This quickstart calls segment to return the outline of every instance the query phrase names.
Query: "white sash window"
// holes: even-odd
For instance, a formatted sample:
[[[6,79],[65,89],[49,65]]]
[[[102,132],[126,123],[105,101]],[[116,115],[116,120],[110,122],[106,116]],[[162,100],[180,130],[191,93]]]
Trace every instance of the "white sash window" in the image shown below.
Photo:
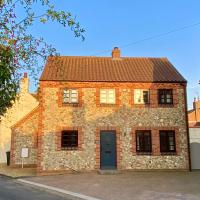
[[[78,103],[78,90],[76,89],[64,89],[63,92],[63,103]]]
[[[115,91],[115,89],[100,89],[100,103],[105,104],[103,103],[108,104],[115,104],[116,100]]]

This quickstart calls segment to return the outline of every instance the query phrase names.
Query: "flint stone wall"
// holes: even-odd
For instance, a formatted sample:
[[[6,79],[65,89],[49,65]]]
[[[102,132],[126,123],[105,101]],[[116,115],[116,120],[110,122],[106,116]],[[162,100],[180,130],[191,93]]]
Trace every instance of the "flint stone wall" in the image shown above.
[[[42,113],[41,130],[42,134],[40,139],[39,152],[40,159],[38,169],[42,171],[63,170],[73,169],[78,170],[94,170],[98,159],[100,159],[97,155],[97,147],[96,132],[97,128],[106,127],[117,127],[120,131],[120,144],[119,151],[121,158],[118,168],[123,169],[131,169],[140,170],[157,169],[161,170],[166,169],[188,169],[188,155],[186,123],[184,93],[184,88],[178,84],[165,84],[165,87],[174,88],[176,98],[175,107],[160,107],[156,106],[142,107],[136,107],[131,104],[133,88],[138,86],[126,89],[126,85],[113,85],[113,89],[117,87],[119,94],[119,104],[112,106],[99,106],[96,86],[88,85],[89,86],[73,83],[57,85],[53,83],[45,83],[41,85],[42,109]],[[137,155],[132,149],[135,144],[133,140],[133,133],[132,129],[143,128],[141,127],[158,130],[152,136],[152,140],[158,140],[159,129],[165,127],[176,128],[178,134],[176,142],[178,151],[176,155],[160,155],[158,142],[154,144],[154,152],[150,155]],[[58,150],[57,145],[57,138],[60,131],[66,127],[82,127],[83,137],[82,149],[76,151]],[[68,106],[59,106],[59,95],[60,87],[66,87],[71,88],[82,87],[82,105],[78,107]],[[110,88],[111,86],[105,83],[104,85],[100,84],[98,86],[99,88],[104,87]],[[157,101],[157,96],[152,97],[151,104],[156,103],[152,101]],[[158,88],[163,86],[164,85],[158,86]]]

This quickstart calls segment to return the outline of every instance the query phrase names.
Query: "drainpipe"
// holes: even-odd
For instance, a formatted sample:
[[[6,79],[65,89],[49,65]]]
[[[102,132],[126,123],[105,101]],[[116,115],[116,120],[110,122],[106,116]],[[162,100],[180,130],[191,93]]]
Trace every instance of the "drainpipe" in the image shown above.
[[[191,157],[190,148],[190,144],[189,129],[188,120],[188,116],[187,109],[188,111],[187,102],[187,89],[186,91],[187,82],[184,86],[184,90],[185,102],[185,114],[186,118],[185,116],[186,122],[186,127],[187,135],[188,149],[188,157],[189,167],[189,171],[191,171]]]

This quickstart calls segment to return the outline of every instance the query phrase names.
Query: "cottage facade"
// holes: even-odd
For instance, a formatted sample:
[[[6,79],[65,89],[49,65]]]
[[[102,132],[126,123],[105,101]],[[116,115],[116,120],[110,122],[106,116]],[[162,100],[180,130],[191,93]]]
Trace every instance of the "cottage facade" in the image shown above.
[[[188,131],[186,117],[186,81],[177,71],[166,58],[131,58],[121,57],[119,48],[115,48],[112,53],[112,57],[49,57],[47,63],[40,79],[40,105],[25,117],[13,126],[11,154],[13,166],[19,165],[21,161],[20,153],[22,148],[28,148],[29,152],[29,157],[23,160],[26,165],[37,166],[38,172],[42,173],[59,172],[69,170],[76,170],[80,171],[101,169],[142,170],[188,170],[189,166]]]

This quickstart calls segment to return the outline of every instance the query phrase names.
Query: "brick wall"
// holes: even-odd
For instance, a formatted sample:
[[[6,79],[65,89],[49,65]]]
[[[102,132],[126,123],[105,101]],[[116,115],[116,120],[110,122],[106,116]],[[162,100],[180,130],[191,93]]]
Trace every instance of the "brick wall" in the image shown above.
[[[188,117],[189,125],[190,127],[194,127],[198,126],[199,128],[200,116],[200,102],[199,98],[198,101],[195,97],[193,104],[193,108],[192,110],[188,112]]]
[[[22,148],[28,148],[28,158],[24,158],[24,165],[27,166],[33,166],[37,164],[37,157],[38,137],[38,132],[39,112],[39,107],[37,107],[27,115],[23,118],[16,124],[12,127],[11,148],[11,166],[17,166],[21,164],[22,163],[21,152]]]

